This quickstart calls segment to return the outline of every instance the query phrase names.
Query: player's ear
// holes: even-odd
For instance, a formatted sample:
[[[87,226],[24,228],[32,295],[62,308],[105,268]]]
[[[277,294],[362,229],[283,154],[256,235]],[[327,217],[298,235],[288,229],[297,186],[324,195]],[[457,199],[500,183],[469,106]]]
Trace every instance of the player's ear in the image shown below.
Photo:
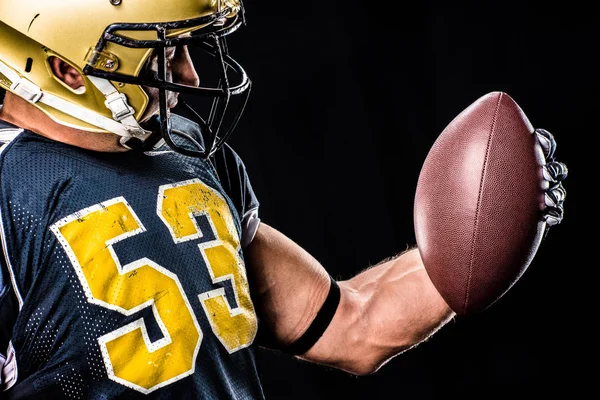
[[[67,85],[67,86],[76,91],[84,86],[84,82],[82,77],[80,73],[73,67],[64,61],[57,57],[51,56],[49,59],[49,63],[53,73],[56,77]]]

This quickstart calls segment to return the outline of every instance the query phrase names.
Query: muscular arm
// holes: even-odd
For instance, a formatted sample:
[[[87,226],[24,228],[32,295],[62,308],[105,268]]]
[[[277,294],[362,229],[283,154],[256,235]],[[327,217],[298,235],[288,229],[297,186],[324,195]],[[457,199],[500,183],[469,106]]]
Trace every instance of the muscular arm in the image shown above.
[[[358,375],[364,375],[374,372],[393,357],[425,340],[454,316],[429,279],[424,269],[418,250],[412,248],[393,258],[368,269],[349,280],[338,282],[341,290],[341,299],[335,315],[328,328],[315,345],[299,358],[337,368]],[[311,256],[299,246],[272,227],[261,223],[255,238],[246,251],[249,273],[255,287],[255,303],[263,322],[279,342],[285,344],[293,343],[306,331],[325,300],[329,290],[329,276],[325,269]]]

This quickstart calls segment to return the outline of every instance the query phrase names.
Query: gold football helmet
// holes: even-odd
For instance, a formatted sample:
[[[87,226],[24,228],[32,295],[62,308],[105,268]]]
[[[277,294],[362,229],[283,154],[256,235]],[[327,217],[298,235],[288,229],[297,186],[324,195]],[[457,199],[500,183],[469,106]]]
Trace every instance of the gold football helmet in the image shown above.
[[[225,37],[245,23],[242,0],[96,0],[92,2],[77,0],[0,0],[0,87],[29,101],[58,123],[86,131],[103,132],[121,135],[121,143],[128,148],[150,149],[165,141],[177,151],[187,155],[209,157],[225,142],[238,122],[247,100],[251,84],[244,70],[227,52]],[[168,79],[166,49],[184,45],[198,47],[216,67],[212,86],[201,79],[201,87],[179,84]],[[204,143],[200,143],[185,133],[171,130],[167,91],[197,95],[210,99],[205,117],[184,102],[179,101],[189,113],[190,118],[199,124]],[[75,90],[65,84],[52,73],[49,62],[50,57],[57,57],[74,67],[83,77],[85,85]],[[150,99],[143,87],[158,88],[161,109],[151,124],[139,124]],[[151,58],[159,61],[155,74],[144,74],[145,66]],[[179,135],[192,141],[196,146],[183,146],[172,135]],[[237,96],[238,102],[230,101]]]

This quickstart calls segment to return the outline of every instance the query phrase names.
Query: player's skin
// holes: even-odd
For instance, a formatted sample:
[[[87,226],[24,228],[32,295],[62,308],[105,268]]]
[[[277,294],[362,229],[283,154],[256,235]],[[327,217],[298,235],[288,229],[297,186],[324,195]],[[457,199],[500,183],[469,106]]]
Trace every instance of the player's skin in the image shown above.
[[[411,248],[360,273],[351,279],[338,282],[341,290],[341,299],[335,315],[326,331],[312,348],[298,358],[337,368],[353,374],[362,375],[373,373],[395,356],[427,339],[455,316],[433,285],[426,272],[418,250]],[[277,341],[284,344],[291,344],[306,331],[327,297],[330,281],[327,271],[318,261],[293,241],[272,227],[261,222],[254,239],[244,252],[253,294],[253,301],[262,322],[267,325]],[[82,131],[60,125],[29,103],[7,92],[0,114],[1,119],[51,139],[90,150],[105,152],[122,152],[127,150],[121,146],[116,135]],[[199,81],[187,49],[183,47],[169,53],[169,74],[175,82],[197,86]],[[75,89],[83,85],[83,80],[78,71],[54,57],[50,63],[53,73],[66,84]],[[157,90],[147,89],[151,101],[142,121],[157,112],[159,103]]]

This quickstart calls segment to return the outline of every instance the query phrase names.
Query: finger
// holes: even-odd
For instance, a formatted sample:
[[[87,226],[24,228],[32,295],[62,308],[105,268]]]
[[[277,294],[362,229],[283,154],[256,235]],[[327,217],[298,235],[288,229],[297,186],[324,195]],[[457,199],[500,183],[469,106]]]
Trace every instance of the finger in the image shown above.
[[[545,192],[545,203],[547,207],[556,208],[562,208],[563,203],[566,197],[566,191],[560,182]]]
[[[544,177],[547,181],[554,182],[558,182],[563,180],[567,177],[568,173],[568,168],[564,163],[556,161],[551,161],[546,164],[543,168]]]
[[[556,141],[551,133],[544,129],[539,128],[535,130],[536,135],[544,153],[545,159],[552,159],[556,148]]]
[[[553,226],[558,224],[562,222],[563,216],[563,210],[558,208],[547,208],[544,213],[544,217],[543,217],[545,221],[548,226]]]

